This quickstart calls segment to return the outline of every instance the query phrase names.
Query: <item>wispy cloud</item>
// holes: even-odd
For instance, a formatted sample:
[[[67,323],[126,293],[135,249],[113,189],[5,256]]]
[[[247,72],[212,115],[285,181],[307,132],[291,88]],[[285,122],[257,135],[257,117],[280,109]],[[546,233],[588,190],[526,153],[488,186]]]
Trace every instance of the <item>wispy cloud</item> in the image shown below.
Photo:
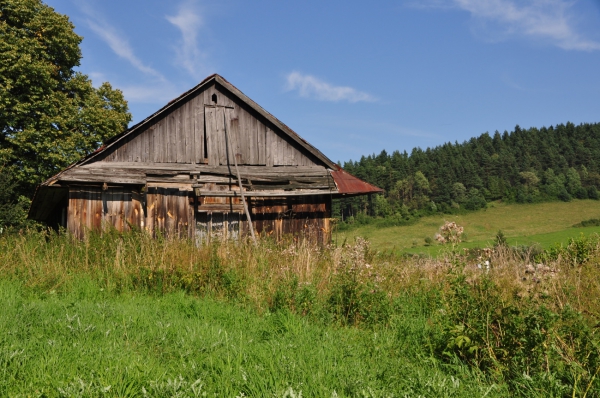
[[[121,87],[125,97],[129,101],[137,103],[141,103],[164,104],[182,94],[176,90],[171,84],[167,83],[160,84],[151,86],[147,85],[129,85]]]
[[[577,31],[574,21],[575,16],[572,10],[573,2],[564,0],[531,0],[527,1],[497,0],[432,0],[423,2],[410,4],[417,7],[438,8],[458,8],[469,12],[476,21],[482,23],[484,27],[490,28],[489,24],[496,24],[500,29],[494,33],[504,36],[514,36],[519,35],[534,39],[549,41],[555,45],[566,50],[578,50],[589,51],[600,50],[600,43],[586,38]]]
[[[125,59],[135,68],[144,73],[158,78],[164,81],[164,76],[156,70],[146,65],[135,55],[133,50],[126,39],[107,23],[96,21],[88,20],[88,25],[102,40],[106,42],[113,51],[120,57]]]
[[[87,17],[86,22],[89,28],[105,42],[112,50],[116,54],[120,57],[126,60],[135,68],[143,73],[157,78],[163,81],[165,80],[164,76],[159,72],[153,68],[143,63],[135,54],[127,39],[113,26],[102,18],[102,16],[91,7],[89,3],[85,2],[78,3],[80,9]]]
[[[288,91],[297,90],[301,97],[312,98],[323,101],[332,101],[330,102],[347,101],[352,103],[359,102],[371,102],[376,101],[376,98],[367,93],[359,91],[351,87],[345,86],[334,86],[313,76],[304,74],[295,71],[290,73],[286,77],[286,88]]]
[[[199,77],[201,73],[204,73],[204,54],[199,50],[197,36],[200,29],[203,25],[203,20],[197,9],[197,4],[193,1],[186,1],[180,4],[177,15],[173,16],[166,16],[166,19],[180,30],[182,36],[181,43],[175,47],[178,63],[194,77]]]

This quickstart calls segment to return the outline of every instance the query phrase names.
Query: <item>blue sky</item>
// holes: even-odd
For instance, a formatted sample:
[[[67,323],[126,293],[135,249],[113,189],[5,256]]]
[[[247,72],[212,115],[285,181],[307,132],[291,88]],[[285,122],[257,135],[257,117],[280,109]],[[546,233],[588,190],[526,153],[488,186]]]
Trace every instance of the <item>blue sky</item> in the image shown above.
[[[71,18],[77,33],[83,37],[81,71],[90,76],[96,86],[106,80],[124,92],[135,122],[140,121],[211,74],[217,72],[335,161],[357,160],[362,156],[378,152],[433,147],[449,141],[463,141],[486,132],[512,130],[517,124],[525,128],[567,123],[600,122],[600,1],[527,0],[497,0],[345,1],[306,1],[298,2],[222,0],[216,2],[185,0],[168,2],[156,0],[47,0],[47,4]]]

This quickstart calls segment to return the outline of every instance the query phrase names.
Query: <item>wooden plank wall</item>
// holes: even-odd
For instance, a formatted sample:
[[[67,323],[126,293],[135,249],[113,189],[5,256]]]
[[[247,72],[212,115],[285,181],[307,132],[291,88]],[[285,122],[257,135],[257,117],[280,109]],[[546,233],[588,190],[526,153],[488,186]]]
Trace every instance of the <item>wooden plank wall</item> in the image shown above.
[[[223,239],[236,239],[249,233],[247,220],[242,211],[240,198],[201,198],[197,201],[192,192],[171,188],[149,187],[146,196],[146,208],[144,213],[142,194],[130,188],[111,188],[104,190],[100,187],[71,188],[69,195],[68,217],[67,228],[73,235],[81,239],[90,230],[100,231],[104,228],[113,227],[119,231],[128,231],[134,228],[144,228],[154,235],[161,234],[167,237],[194,238],[201,244],[216,238]],[[331,233],[329,221],[331,210],[331,199],[327,195],[276,198],[252,198],[249,203],[254,228],[260,235],[273,237],[278,240],[288,234],[305,237],[327,245],[331,239]]]
[[[231,139],[231,156],[236,156],[239,165],[292,166],[309,166],[321,164],[312,155],[238,99],[215,84],[209,87],[158,120],[153,125],[124,139],[103,154],[101,160],[107,162],[135,162],[180,163],[223,165],[227,164],[222,116],[224,111]],[[205,127],[205,112],[208,117],[215,117],[216,126],[208,131]],[[217,108],[210,108],[216,104],[212,100],[213,93],[217,95]],[[234,159],[229,158],[231,165]]]
[[[67,230],[81,240],[89,230],[98,231],[108,228],[114,228],[121,232],[142,227],[144,218],[140,194],[130,189],[118,188],[111,188],[104,190],[100,187],[72,187],[69,191],[69,202],[67,216]]]
[[[181,238],[193,238],[195,231],[195,206],[193,193],[188,191],[182,191],[176,188],[170,188],[148,187],[146,207],[147,218],[146,229],[155,236],[160,232],[163,236],[170,237],[177,236]]]
[[[288,234],[309,238],[323,244],[329,244],[331,240],[330,218],[331,214],[331,201],[330,196],[304,196],[280,198],[252,198],[251,208],[253,223],[258,233],[267,236],[273,236],[278,240]]]
[[[330,215],[331,207],[329,198],[309,197],[290,197],[276,199],[270,198],[266,199],[252,198],[250,205],[251,216],[255,230],[259,235],[280,240],[286,235],[306,238],[324,245],[329,244],[331,240]],[[203,244],[209,242],[213,239],[237,239],[241,236],[245,236],[249,234],[247,219],[243,213],[237,212],[225,212],[210,211],[206,212],[198,212],[196,220],[196,239],[198,244]]]
[[[100,231],[102,227],[102,191],[100,187],[75,187],[69,190],[69,200],[67,218],[67,230],[75,236],[80,239],[84,238],[86,232],[91,230]]]

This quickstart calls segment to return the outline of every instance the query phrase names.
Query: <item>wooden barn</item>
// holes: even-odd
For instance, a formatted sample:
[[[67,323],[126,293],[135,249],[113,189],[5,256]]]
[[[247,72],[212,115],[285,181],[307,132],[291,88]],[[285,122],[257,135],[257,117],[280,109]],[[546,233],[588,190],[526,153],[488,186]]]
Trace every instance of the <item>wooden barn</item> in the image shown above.
[[[214,74],[146,119],[106,142],[102,147],[38,186],[29,213],[29,218],[45,222],[54,227],[62,226],[75,236],[83,237],[87,230],[100,230],[113,227],[120,231],[138,228],[157,234],[195,239],[200,243],[217,237],[232,238],[247,234],[264,234],[279,238],[285,234],[304,234],[323,243],[329,242],[331,235],[330,222],[332,197],[377,193],[382,190],[347,173],[288,127],[258,105],[222,77]]]

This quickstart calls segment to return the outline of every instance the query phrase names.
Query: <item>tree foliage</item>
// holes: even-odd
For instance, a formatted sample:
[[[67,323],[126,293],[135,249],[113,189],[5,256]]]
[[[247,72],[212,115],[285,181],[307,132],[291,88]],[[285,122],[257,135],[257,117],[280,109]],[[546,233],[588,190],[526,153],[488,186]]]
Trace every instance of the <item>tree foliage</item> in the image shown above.
[[[104,140],[125,129],[131,118],[127,104],[120,90],[115,90],[106,82],[96,89],[87,76],[75,70],[81,59],[80,43],[82,38],[74,32],[74,27],[67,16],[59,14],[39,0],[0,0],[0,102],[0,165],[11,168],[19,185],[20,193],[31,194],[33,186],[85,155],[98,148]]]
[[[411,153],[395,151],[391,153],[383,151],[378,155],[363,156],[359,161],[350,161],[343,164],[344,169],[360,178],[384,189],[389,208],[384,205],[381,200],[373,201],[379,208],[406,218],[407,213],[425,213],[435,211],[450,212],[459,209],[475,210],[485,207],[487,202],[500,199],[509,202],[535,202],[553,200],[598,199],[600,183],[600,123],[575,126],[572,122],[551,127],[522,129],[518,126],[511,132],[489,134],[485,133],[462,143],[447,143],[434,148],[414,148]],[[334,215],[344,218],[369,209],[367,199],[362,197],[341,200],[334,204]]]

